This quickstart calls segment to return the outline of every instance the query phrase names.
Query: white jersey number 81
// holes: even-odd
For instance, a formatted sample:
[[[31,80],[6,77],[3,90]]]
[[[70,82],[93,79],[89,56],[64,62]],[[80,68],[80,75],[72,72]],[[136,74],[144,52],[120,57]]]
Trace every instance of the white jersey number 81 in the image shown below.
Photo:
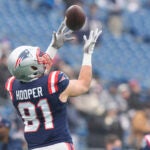
[[[44,119],[44,124],[45,130],[53,129],[54,128],[53,119],[50,108],[48,104],[47,99],[42,99],[37,103],[36,107],[35,104],[34,104],[30,102],[22,102],[18,104],[18,109],[24,122],[25,127],[24,131],[27,132],[35,132],[39,129],[40,125],[40,119],[39,121],[38,116],[36,110],[37,107],[40,108]]]

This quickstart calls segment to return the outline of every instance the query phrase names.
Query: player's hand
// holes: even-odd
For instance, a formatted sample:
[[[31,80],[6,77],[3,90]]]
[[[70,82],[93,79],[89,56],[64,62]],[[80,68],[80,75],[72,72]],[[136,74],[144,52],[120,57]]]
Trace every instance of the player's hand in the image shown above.
[[[59,27],[57,31],[58,32],[53,32],[52,40],[51,45],[53,47],[57,49],[58,49],[64,45],[64,42],[69,41],[75,39],[75,38],[71,36],[71,35],[73,31],[71,30],[67,30],[66,21],[66,17]]]
[[[92,54],[95,46],[95,44],[98,38],[102,32],[102,29],[99,30],[97,27],[97,29],[93,31],[92,29],[90,32],[89,38],[87,38],[85,34],[83,37],[84,41],[85,42],[83,50],[84,50],[84,53]]]

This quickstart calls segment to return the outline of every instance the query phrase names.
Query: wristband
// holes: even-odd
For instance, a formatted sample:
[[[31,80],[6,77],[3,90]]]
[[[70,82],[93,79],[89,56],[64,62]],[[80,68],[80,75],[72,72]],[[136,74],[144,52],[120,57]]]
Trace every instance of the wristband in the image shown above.
[[[51,46],[51,45],[47,48],[46,53],[53,59],[54,58],[57,52],[57,49]]]
[[[92,54],[84,53],[82,62],[82,66],[85,65],[91,66],[92,64]]]

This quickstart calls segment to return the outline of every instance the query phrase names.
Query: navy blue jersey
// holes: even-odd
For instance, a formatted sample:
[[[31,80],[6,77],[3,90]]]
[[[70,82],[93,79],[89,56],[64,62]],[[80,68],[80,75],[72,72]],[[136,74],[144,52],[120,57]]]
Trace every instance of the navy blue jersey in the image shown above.
[[[65,90],[69,83],[69,80],[67,76],[62,72],[58,71],[54,71],[49,74],[50,75],[45,75],[31,82],[23,83],[13,77],[9,78],[6,84],[6,88],[9,92],[12,99],[14,105],[18,113],[21,117],[23,121],[25,126],[24,129],[24,134],[29,148],[36,148],[49,145],[55,144],[61,142],[67,142],[72,143],[72,140],[69,132],[67,120],[66,105],[66,103],[61,102],[59,99],[59,95]]]

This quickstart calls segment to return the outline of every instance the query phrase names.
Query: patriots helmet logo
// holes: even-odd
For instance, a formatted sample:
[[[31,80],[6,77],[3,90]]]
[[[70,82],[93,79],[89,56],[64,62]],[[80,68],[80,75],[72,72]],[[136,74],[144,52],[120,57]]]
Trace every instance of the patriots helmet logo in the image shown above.
[[[16,60],[15,68],[17,68],[23,60],[29,57],[32,57],[32,54],[30,53],[28,49],[25,49],[18,57],[17,62]]]

